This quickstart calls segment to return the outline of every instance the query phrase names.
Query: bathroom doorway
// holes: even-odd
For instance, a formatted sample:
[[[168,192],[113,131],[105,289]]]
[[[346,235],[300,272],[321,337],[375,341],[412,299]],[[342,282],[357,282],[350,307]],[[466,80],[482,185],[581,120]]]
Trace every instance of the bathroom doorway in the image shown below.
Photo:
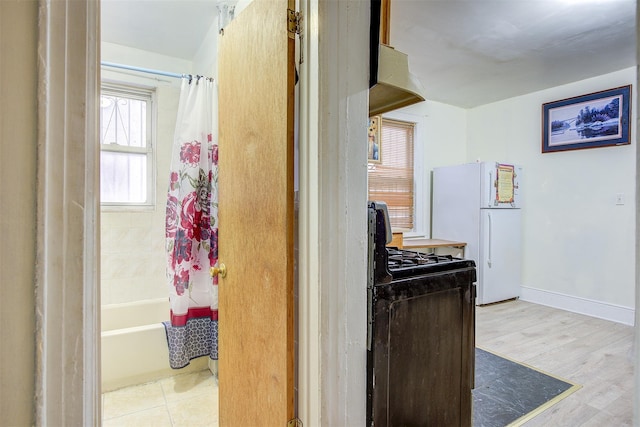
[[[160,425],[167,420],[175,424],[192,419],[217,419],[217,364],[206,357],[192,359],[188,366],[178,370],[170,369],[166,333],[162,322],[169,319],[168,283],[166,278],[165,215],[172,147],[182,80],[170,75],[195,74],[214,76],[218,19],[214,2],[165,2],[159,3],[101,0],[101,62],[129,66],[129,68],[101,67],[102,93],[100,105],[102,128],[128,142],[112,144],[101,151],[102,173],[109,168],[117,172],[115,179],[103,180],[101,187],[101,330],[103,417],[105,424],[129,422],[150,417]],[[143,70],[164,71],[166,75],[151,73]],[[162,38],[174,35],[169,43]],[[184,402],[189,402],[190,409],[184,409]]]
[[[224,391],[221,401],[221,417],[231,424],[244,419],[250,424],[271,420],[288,421],[294,417],[294,374],[293,210],[293,86],[294,82],[293,44],[283,31],[278,30],[279,40],[268,55],[261,56],[258,63],[227,67],[224,81],[231,82],[220,91],[220,105],[227,105],[224,123],[234,124],[220,127],[220,136],[232,147],[248,147],[259,164],[252,167],[245,148],[227,149],[228,168],[221,186],[226,185],[228,198],[220,198],[220,216],[227,219],[220,237],[220,260],[229,266],[229,275],[221,281],[220,305],[222,313],[220,341],[228,356],[221,363],[220,382]],[[171,116],[177,100],[175,86],[170,79],[146,76],[135,73],[103,70],[103,83],[112,85],[120,81],[138,88],[151,87],[156,116],[155,157],[155,200],[147,206],[131,206],[127,209],[104,206],[102,212],[102,271],[103,318],[105,301],[141,312],[140,305],[150,306],[150,312],[163,312],[162,293],[167,291],[164,276],[164,194],[168,172],[163,147],[170,146],[172,135]],[[160,379],[120,394],[121,401],[132,401],[131,395],[150,394],[156,405],[154,415],[182,419],[184,413],[208,419],[218,416],[210,411],[217,399],[217,383],[196,358],[192,363],[194,372],[187,381],[179,381],[179,376]],[[252,43],[258,36],[246,33],[246,29],[268,30],[267,20],[281,27],[289,1],[280,0],[280,14],[274,15],[274,2],[256,2],[248,6],[242,17],[227,28],[224,42],[230,43],[223,60],[228,64],[260,57],[240,43]],[[103,41],[103,61],[120,62],[146,59],[172,71],[179,71],[180,61],[109,42],[106,37]],[[269,85],[260,87],[262,94],[267,89],[275,92],[273,96],[261,96],[264,100],[282,99],[285,105],[274,109],[273,102],[261,103],[243,96],[248,81],[255,80],[255,75],[267,76],[267,71],[272,74]],[[218,58],[199,58],[190,64],[189,73],[217,75],[213,65],[206,71],[195,70],[205,64],[216,64]],[[149,273],[155,275],[145,291],[137,279],[128,279],[117,275],[143,275]],[[199,415],[177,403],[195,400],[205,413]],[[256,218],[246,214],[256,205],[270,207]],[[213,21],[206,37],[218,37],[217,21]],[[105,340],[103,335],[103,368],[112,361],[105,353]],[[105,423],[110,422],[107,399],[114,395],[105,396]],[[137,292],[144,294],[142,302],[127,300]],[[146,417],[142,410],[117,416]],[[275,61],[276,55],[283,55],[288,61]],[[199,398],[186,397],[194,389]],[[252,117],[263,117],[262,121],[248,119]],[[269,395],[271,401],[268,405],[264,395]],[[259,18],[261,26],[252,25]],[[234,307],[245,307],[242,313]],[[275,93],[287,93],[284,98]],[[134,260],[131,267],[126,261]],[[117,333],[107,332],[108,337]]]

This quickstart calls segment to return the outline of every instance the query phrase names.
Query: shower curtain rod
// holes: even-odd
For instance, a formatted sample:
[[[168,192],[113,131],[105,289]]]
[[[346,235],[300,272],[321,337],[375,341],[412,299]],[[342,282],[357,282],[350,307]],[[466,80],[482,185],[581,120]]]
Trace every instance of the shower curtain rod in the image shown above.
[[[146,73],[159,75],[169,77],[178,78],[182,78],[205,77],[203,76],[196,76],[189,74],[182,74],[152,69],[134,66],[127,65],[104,61],[102,61],[101,64],[103,66],[122,69]],[[213,80],[212,78],[207,77],[208,79]]]
[[[103,66],[128,70],[135,71],[164,76],[177,78],[188,77],[189,75],[175,73],[145,68],[127,65],[110,62],[102,61],[101,64]]]

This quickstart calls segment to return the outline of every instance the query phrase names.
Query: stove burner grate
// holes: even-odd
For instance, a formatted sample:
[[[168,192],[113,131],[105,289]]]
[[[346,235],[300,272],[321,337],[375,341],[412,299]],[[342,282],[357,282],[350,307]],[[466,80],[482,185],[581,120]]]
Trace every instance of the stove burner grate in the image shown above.
[[[388,264],[390,269],[416,266],[420,265],[449,262],[455,259],[450,255],[442,255],[430,254],[407,250],[399,250],[401,249],[390,247],[392,248],[387,248],[388,252]]]

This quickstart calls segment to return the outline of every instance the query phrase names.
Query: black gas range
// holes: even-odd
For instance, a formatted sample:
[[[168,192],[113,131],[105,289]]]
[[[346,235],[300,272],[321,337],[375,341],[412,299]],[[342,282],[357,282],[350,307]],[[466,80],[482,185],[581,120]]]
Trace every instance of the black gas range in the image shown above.
[[[475,291],[476,271],[474,261],[442,255],[429,254],[385,246],[392,240],[386,205],[379,202],[369,202],[369,240],[367,374],[367,426],[419,425],[424,426],[471,426],[471,390],[473,385],[474,365]]]

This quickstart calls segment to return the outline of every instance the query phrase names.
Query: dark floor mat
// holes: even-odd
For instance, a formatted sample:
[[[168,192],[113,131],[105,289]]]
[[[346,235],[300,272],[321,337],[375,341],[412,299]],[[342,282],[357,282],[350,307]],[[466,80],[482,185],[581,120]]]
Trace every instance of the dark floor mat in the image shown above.
[[[525,365],[507,359],[490,352],[476,348],[475,381],[475,388],[473,392],[473,427],[502,427],[512,425],[518,425],[534,416],[568,395],[579,389],[580,387]]]

